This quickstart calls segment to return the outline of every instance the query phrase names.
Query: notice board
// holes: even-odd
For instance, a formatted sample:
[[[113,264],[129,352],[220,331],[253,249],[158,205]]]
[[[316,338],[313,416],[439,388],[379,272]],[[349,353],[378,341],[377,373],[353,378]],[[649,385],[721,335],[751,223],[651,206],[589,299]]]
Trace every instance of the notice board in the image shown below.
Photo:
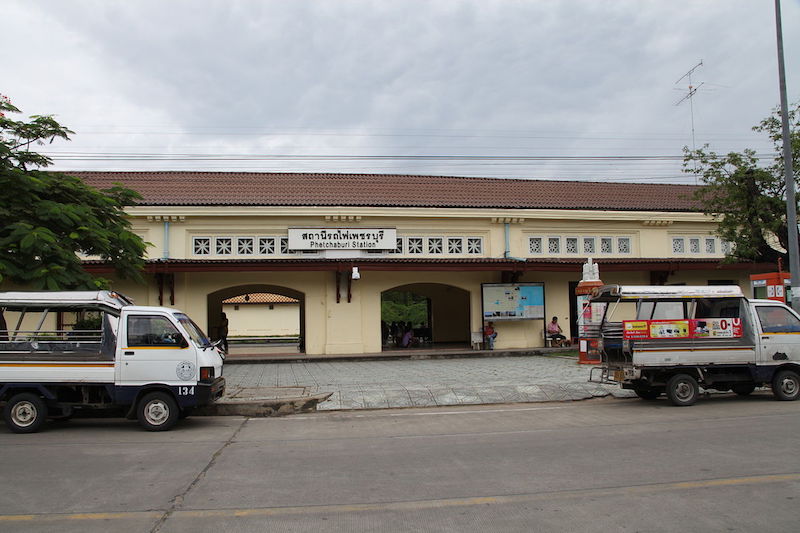
[[[483,317],[485,321],[544,319],[544,283],[498,283],[496,284],[482,284],[482,301]]]

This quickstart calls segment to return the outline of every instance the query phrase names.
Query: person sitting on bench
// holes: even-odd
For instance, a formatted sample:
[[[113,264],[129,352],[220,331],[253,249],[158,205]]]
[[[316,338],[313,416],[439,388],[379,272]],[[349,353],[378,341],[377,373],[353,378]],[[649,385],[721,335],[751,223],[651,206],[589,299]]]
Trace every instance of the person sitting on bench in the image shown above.
[[[548,338],[551,339],[554,346],[561,346],[566,339],[566,338],[563,334],[562,329],[556,320],[558,320],[556,316],[552,317],[552,321],[548,324],[546,329]]]

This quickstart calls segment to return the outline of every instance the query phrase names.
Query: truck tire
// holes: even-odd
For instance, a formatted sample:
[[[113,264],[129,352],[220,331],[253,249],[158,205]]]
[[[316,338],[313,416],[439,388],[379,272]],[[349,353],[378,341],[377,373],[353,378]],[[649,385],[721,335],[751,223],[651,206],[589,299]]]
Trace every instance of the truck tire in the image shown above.
[[[775,374],[772,384],[773,395],[779,400],[786,401],[792,401],[797,400],[800,395],[800,377],[797,372],[790,370],[781,370]]]
[[[747,396],[751,394],[756,388],[754,383],[740,383],[732,385],[732,391],[736,394],[740,396]]]
[[[680,406],[688,406],[692,405],[697,401],[699,393],[699,386],[697,382],[692,376],[685,374],[677,374],[669,379],[667,383],[666,394],[673,405]]]
[[[149,431],[166,431],[172,428],[178,420],[179,416],[179,409],[177,404],[173,397],[169,394],[164,392],[151,392],[143,396],[139,402],[137,409],[137,418],[140,425],[145,429]]]
[[[7,403],[4,409],[4,419],[6,424],[11,431],[15,433],[33,433],[38,431],[47,418],[47,408],[44,401],[36,394],[26,392],[14,395]]]

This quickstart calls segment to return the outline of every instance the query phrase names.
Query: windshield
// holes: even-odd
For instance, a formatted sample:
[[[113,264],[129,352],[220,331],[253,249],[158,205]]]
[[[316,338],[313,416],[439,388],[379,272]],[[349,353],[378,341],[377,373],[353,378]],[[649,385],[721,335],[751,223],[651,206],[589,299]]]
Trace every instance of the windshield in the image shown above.
[[[180,313],[176,313],[175,316],[187,332],[194,343],[198,346],[203,347],[208,346],[210,342],[207,336],[203,332],[187,315]]]

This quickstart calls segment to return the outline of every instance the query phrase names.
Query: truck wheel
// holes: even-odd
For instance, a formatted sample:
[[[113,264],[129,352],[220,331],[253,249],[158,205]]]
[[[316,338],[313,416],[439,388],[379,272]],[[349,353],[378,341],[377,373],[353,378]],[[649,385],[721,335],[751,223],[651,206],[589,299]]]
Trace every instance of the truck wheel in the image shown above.
[[[800,377],[797,372],[790,370],[780,370],[774,377],[772,384],[773,395],[779,400],[788,401],[792,401],[797,400],[800,395]]]
[[[4,419],[6,424],[11,431],[17,433],[33,433],[38,431],[47,417],[47,408],[43,400],[35,394],[31,393],[21,393],[12,397],[7,403],[4,409]]]
[[[688,406],[692,405],[697,401],[699,393],[699,386],[696,380],[692,377],[686,374],[678,374],[668,379],[666,392],[669,399],[673,405],[680,406]]]
[[[644,388],[638,388],[633,390],[639,398],[647,400],[653,400],[657,399],[660,395],[662,391],[652,389]]]
[[[143,396],[138,405],[137,412],[137,416],[139,424],[148,431],[165,431],[171,429],[177,421],[179,416],[179,409],[177,404],[172,396],[163,392],[152,392]]]
[[[736,394],[742,396],[746,396],[751,394],[755,389],[755,384],[751,383],[739,383],[741,384],[736,384],[732,386],[732,391]]]

